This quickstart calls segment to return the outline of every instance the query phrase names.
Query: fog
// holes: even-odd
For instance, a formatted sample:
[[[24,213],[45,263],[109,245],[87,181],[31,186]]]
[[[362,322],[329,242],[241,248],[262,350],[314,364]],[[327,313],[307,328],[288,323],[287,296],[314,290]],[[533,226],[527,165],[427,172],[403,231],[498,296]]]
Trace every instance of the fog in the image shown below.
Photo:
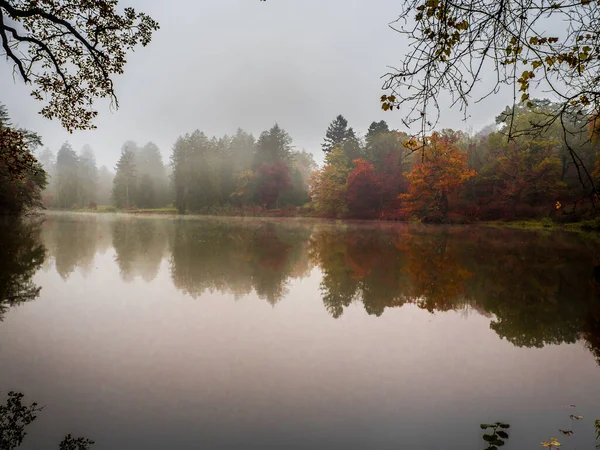
[[[212,0],[167,2],[160,0],[119,1],[150,14],[161,26],[148,48],[139,48],[129,56],[124,75],[115,78],[120,107],[117,111],[106,102],[98,102],[97,130],[68,134],[57,121],[51,122],[37,114],[42,105],[29,96],[29,88],[18,79],[13,80],[11,64],[0,64],[0,100],[5,103],[15,123],[38,132],[46,145],[55,151],[68,139],[76,150],[88,143],[94,148],[99,165],[113,167],[126,140],[156,143],[167,162],[173,144],[179,135],[199,129],[210,135],[233,134],[238,126],[255,135],[277,122],[294,138],[294,147],[314,153],[317,161],[322,161],[321,143],[327,126],[337,114],[343,114],[357,132],[364,133],[372,121],[384,119],[394,128],[402,129],[401,112],[387,113],[380,110],[381,78],[406,52],[406,41],[387,26],[399,13],[399,3],[392,0],[327,0],[267,0]],[[500,95],[471,106],[467,123],[456,110],[448,111],[449,102],[442,99],[441,127],[476,130],[490,122],[507,103],[507,98]]]

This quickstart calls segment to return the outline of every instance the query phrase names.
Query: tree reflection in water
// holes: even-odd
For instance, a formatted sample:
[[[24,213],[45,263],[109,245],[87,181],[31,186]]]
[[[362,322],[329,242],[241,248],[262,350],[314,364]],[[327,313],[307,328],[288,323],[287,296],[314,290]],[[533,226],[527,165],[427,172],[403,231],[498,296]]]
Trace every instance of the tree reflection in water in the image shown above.
[[[41,243],[39,235],[42,221],[34,218],[24,218],[0,216],[0,322],[9,308],[34,299],[39,296],[41,288],[32,281],[33,276],[44,262],[46,254],[45,248]]]
[[[549,344],[572,343],[582,339],[600,363],[600,307],[599,244],[596,237],[584,235],[470,227],[432,227],[391,224],[338,224],[322,221],[215,219],[192,220],[119,217],[105,220],[96,216],[50,216],[46,218],[41,237],[39,221],[15,222],[4,218],[1,246],[2,254],[10,256],[0,261],[0,287],[2,294],[2,308],[35,298],[40,292],[30,279],[45,259],[44,244],[59,276],[66,278],[79,266],[84,277],[96,254],[112,246],[122,279],[128,282],[138,277],[147,282],[155,279],[165,258],[169,266],[171,280],[176,288],[193,297],[199,297],[206,292],[218,291],[239,297],[254,293],[274,306],[286,296],[288,282],[306,276],[316,267],[321,273],[320,291],[325,310],[336,319],[354,303],[361,303],[368,314],[380,317],[387,309],[412,304],[431,313],[467,309],[491,317],[490,328],[516,346],[539,347]]]

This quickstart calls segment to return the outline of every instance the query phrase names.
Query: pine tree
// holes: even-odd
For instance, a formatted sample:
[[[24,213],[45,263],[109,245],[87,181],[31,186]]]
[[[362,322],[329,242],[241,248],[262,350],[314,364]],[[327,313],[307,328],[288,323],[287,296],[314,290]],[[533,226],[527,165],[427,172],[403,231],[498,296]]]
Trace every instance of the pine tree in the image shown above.
[[[85,145],[82,149],[79,155],[79,177],[81,181],[79,204],[83,206],[87,206],[91,203],[96,203],[97,199],[96,194],[97,193],[98,173],[95,156],[93,150],[89,145]]]
[[[342,115],[338,115],[334,121],[328,127],[322,148],[325,153],[330,152],[335,145],[342,144],[347,137],[348,133],[348,122]]]
[[[342,148],[344,153],[350,161],[357,159],[363,158],[363,147],[361,142],[356,135],[352,127],[347,130],[346,137],[342,144]]]
[[[215,144],[204,133],[197,130],[193,133],[178,138],[175,144],[171,158],[172,173],[171,177],[173,189],[175,194],[175,205],[180,213],[187,211],[198,211],[208,206],[212,206],[219,203],[221,196],[221,188],[219,166],[219,162]]]
[[[79,158],[68,142],[65,142],[61,147],[58,152],[56,160],[56,177],[57,203],[60,208],[71,208],[78,204],[81,190],[81,180],[79,176]]]
[[[371,144],[373,138],[377,137],[378,135],[388,133],[390,132],[388,124],[383,120],[377,122],[372,122],[368,130],[366,137],[367,145]]]
[[[168,184],[168,179],[160,150],[154,143],[150,142],[136,152],[136,166],[138,178],[141,180],[138,192],[137,206],[147,208],[151,208],[161,206],[167,204],[169,199]],[[151,192],[144,192],[144,188],[149,188]]]
[[[279,161],[284,162],[288,162],[291,157],[292,145],[291,147],[292,140],[288,133],[276,123],[271,129],[262,133],[261,134],[256,144],[256,149],[254,157],[254,164],[255,170],[264,164],[273,164]]]
[[[137,171],[135,163],[135,153],[129,148],[125,147],[119,160],[115,168],[116,172],[113,182],[112,198],[115,206],[119,208],[128,207],[133,205],[133,201],[136,197],[137,181]]]

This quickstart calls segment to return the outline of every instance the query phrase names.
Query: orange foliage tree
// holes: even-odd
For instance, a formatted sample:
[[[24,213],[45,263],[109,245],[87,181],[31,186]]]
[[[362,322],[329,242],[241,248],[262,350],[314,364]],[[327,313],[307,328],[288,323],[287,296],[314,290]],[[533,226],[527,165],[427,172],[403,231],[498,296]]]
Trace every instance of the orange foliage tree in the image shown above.
[[[422,154],[422,160],[414,165],[410,173],[406,175],[409,182],[409,192],[405,194],[400,194],[398,198],[403,202],[401,209],[405,215],[416,215],[420,217],[427,217],[440,214],[446,223],[449,219],[450,205],[449,201],[450,197],[458,192],[465,181],[476,175],[475,171],[470,169],[467,162],[467,155],[463,153],[455,146],[453,137],[434,133],[427,141]]]

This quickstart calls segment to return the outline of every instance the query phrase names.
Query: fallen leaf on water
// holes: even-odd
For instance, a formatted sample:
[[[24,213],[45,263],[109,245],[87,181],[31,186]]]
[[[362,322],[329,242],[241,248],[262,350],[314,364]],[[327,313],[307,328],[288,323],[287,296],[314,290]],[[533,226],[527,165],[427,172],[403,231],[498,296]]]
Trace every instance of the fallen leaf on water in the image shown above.
[[[583,416],[579,415],[570,415],[569,417],[573,420],[582,420],[583,418]]]
[[[570,436],[575,433],[571,430],[564,430],[560,429],[559,431],[565,435],[568,436]]]

